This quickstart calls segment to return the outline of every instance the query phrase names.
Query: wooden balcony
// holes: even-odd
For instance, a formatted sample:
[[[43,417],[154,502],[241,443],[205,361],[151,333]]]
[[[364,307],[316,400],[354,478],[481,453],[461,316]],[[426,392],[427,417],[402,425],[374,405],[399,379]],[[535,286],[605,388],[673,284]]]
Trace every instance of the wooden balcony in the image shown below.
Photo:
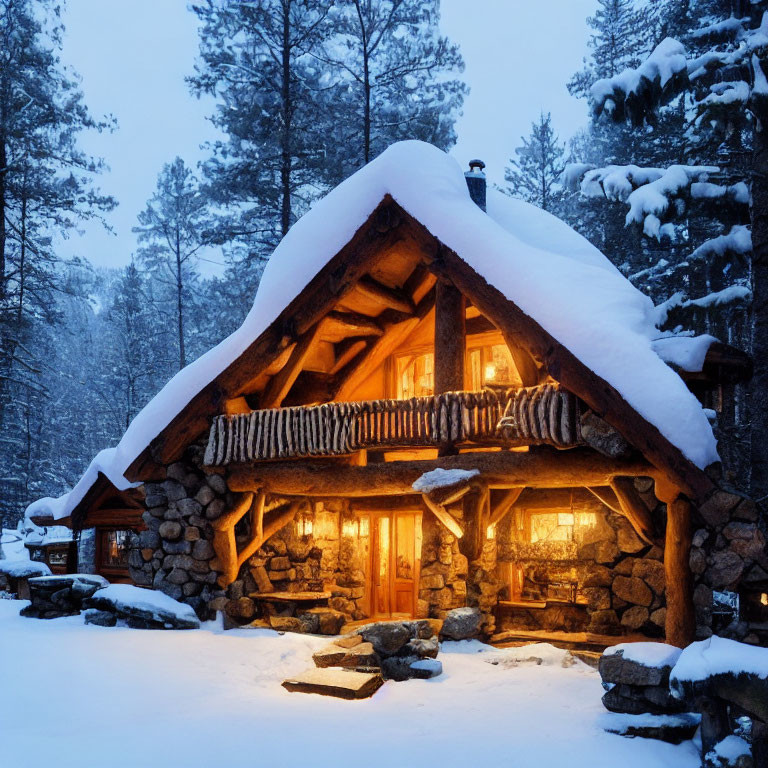
[[[406,400],[378,400],[358,402],[334,402],[318,405],[258,410],[239,415],[221,415],[213,419],[204,464],[211,466],[306,457],[342,456],[363,449],[440,447],[448,444],[510,447],[545,444],[563,448],[582,444],[580,428],[580,403],[574,395],[554,385],[547,385],[502,391],[455,392]]]

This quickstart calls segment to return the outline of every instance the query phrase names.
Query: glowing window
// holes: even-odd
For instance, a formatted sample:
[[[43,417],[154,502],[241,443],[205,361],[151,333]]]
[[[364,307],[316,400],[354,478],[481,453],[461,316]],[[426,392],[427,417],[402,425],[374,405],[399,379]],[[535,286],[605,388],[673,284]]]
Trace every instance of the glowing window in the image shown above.
[[[571,541],[573,537],[573,515],[570,513],[548,512],[530,514],[530,543],[561,541]]]
[[[468,365],[470,389],[477,391],[488,385],[509,386],[520,386],[520,381],[513,360],[508,348],[505,344],[495,344],[471,349],[468,354]]]
[[[107,530],[102,532],[102,538],[101,561],[102,566],[125,568],[128,564],[128,531],[124,530]]]
[[[397,399],[408,399],[413,397],[428,396],[434,393],[434,355],[430,352],[420,354],[409,354],[396,357]]]

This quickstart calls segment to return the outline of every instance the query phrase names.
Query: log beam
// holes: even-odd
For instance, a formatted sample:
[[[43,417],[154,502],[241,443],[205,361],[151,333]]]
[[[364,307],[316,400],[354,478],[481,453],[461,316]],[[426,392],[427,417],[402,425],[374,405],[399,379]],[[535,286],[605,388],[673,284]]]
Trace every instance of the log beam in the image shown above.
[[[503,519],[512,508],[518,500],[520,496],[525,489],[522,487],[517,487],[508,489],[503,496],[492,508],[489,523],[489,527],[494,527],[503,520]]]
[[[211,523],[214,530],[213,547],[216,554],[221,573],[217,580],[221,587],[226,587],[236,579],[239,568],[237,548],[234,531],[235,526],[249,510],[253,504],[254,492],[248,491],[243,493],[229,512]]]
[[[609,509],[616,514],[623,515],[624,513],[614,491],[609,487],[587,487],[586,490],[590,493]]]
[[[266,524],[243,549],[237,556],[237,569],[235,577],[240,568],[251,556],[257,552],[266,541],[288,523],[292,521],[302,505],[306,503],[298,500],[282,506],[271,512],[271,516],[269,520]]]
[[[344,336],[382,336],[384,331],[380,324],[373,318],[351,311],[334,311],[329,312],[324,321],[324,333],[328,335],[337,334]]]
[[[384,285],[369,276],[365,276],[358,281],[356,288],[357,291],[370,298],[390,308],[406,314],[411,315],[415,313],[415,305],[411,298],[407,296],[402,292]]]
[[[636,490],[632,478],[617,476],[609,483],[619,503],[622,512],[629,521],[640,538],[647,543],[653,545],[659,543],[654,529],[653,519],[650,511]]]
[[[300,338],[294,347],[287,362],[271,379],[263,395],[260,399],[260,408],[267,409],[279,407],[295,382],[322,328],[324,321],[317,323]]]
[[[333,399],[337,401],[347,401],[351,400],[357,388],[370,376],[372,371],[379,367],[416,328],[421,321],[427,315],[434,305],[434,293],[430,290],[418,304],[415,316],[388,328],[385,334],[370,345],[368,349],[349,363],[350,371],[342,370],[339,375],[340,379]]]
[[[657,471],[642,459],[620,461],[604,457],[588,449],[575,449],[562,452],[546,449],[526,452],[470,452],[435,459],[385,462],[354,466],[325,461],[299,462],[261,462],[250,465],[230,465],[228,477],[229,487],[234,491],[250,491],[263,488],[269,492],[286,496],[302,495],[326,497],[357,497],[411,494],[413,483],[423,474],[438,468],[477,469],[480,473],[478,480],[491,488],[533,487],[546,488],[574,487],[584,484],[599,486],[607,485],[616,476],[654,476]]]
[[[464,370],[466,323],[465,300],[460,291],[451,283],[443,279],[438,279],[435,297],[434,364],[434,394],[464,390]]]
[[[423,494],[422,498],[425,505],[450,532],[459,539],[463,538],[464,532],[459,523],[443,505],[432,502],[427,494]]]
[[[368,343],[365,339],[359,338],[350,338],[342,341],[335,345],[336,359],[328,375],[334,376],[338,373],[360,353],[365,349]]]

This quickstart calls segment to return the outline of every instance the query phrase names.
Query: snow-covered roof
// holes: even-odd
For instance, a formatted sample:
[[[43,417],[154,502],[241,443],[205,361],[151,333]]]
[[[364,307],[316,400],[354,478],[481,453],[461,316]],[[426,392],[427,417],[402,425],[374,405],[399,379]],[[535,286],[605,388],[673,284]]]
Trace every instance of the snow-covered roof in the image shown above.
[[[621,393],[625,400],[700,469],[718,459],[714,436],[702,408],[680,378],[655,354],[650,341],[657,335],[652,301],[631,285],[599,250],[557,218],[531,205],[489,190],[487,215],[471,201],[462,171],[457,162],[439,149],[420,141],[397,142],[321,199],[291,228],[269,259],[251,309],[240,329],[178,373],[134,419],[116,448],[101,452],[72,492],[57,500],[45,499],[35,503],[37,514],[48,509],[56,519],[69,515],[101,471],[120,490],[131,486],[124,476],[126,469],[201,389],[220,374],[258,338],[333,256],[345,246],[387,194],[427,229],[591,369]]]
[[[679,336],[673,335],[657,339],[652,342],[652,347],[662,360],[680,370],[693,373],[702,371],[710,346],[719,341],[714,337],[707,334],[696,336]]]

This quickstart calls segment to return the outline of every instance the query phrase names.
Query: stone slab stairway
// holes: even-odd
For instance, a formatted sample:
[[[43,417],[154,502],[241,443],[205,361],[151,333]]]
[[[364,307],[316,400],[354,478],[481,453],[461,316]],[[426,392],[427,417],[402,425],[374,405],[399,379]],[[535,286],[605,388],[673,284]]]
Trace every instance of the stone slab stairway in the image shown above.
[[[287,679],[282,683],[283,687],[292,692],[313,693],[351,700],[371,697],[384,682],[380,673],[364,673],[353,670],[327,667],[311,669],[294,678]]]
[[[403,680],[414,678],[429,679],[442,673],[442,664],[436,658],[439,647],[434,628],[428,620],[399,622],[380,622],[359,627],[353,633],[341,636],[312,656],[316,667],[282,682],[283,687],[292,692],[313,693],[347,699],[360,699],[372,696],[386,679]]]

